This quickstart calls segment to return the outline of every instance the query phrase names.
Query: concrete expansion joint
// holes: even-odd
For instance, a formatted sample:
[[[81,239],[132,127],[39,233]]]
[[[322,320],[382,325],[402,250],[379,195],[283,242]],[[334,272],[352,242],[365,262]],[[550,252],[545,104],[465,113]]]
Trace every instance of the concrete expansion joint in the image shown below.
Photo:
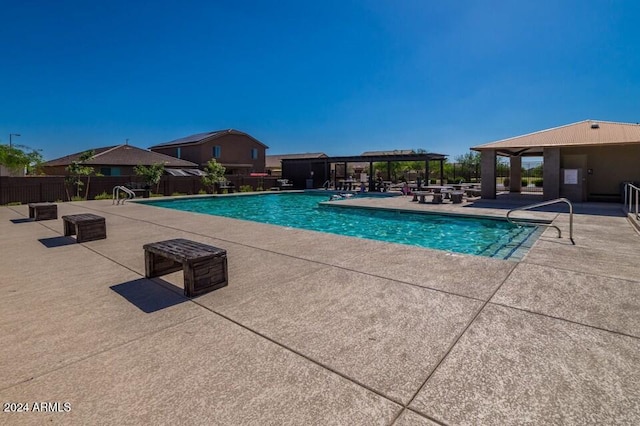
[[[323,363],[269,336],[243,324],[232,318],[211,308],[199,303],[197,300],[193,299],[192,302],[198,305],[225,320],[249,332],[274,344],[281,348],[294,354],[322,368],[347,380],[375,394],[403,407],[405,406],[402,402],[379,391],[365,384],[358,380],[338,371]]]
[[[434,368],[426,378],[407,404],[408,407],[421,392],[431,378],[446,359],[462,337],[476,320],[484,310],[491,300],[510,277],[514,271],[517,265],[513,265],[498,287],[493,292],[490,297],[486,300],[467,324],[455,338],[443,355],[438,361]]]
[[[68,363],[62,364],[41,374],[29,378],[15,383],[0,389],[0,391],[4,391],[39,378],[45,377],[59,370],[64,369],[105,353],[125,347],[126,347],[135,342],[148,337],[177,327],[187,322],[194,320],[203,315],[196,315],[196,316],[188,318],[168,326],[136,337],[132,339],[110,347],[89,354]]]
[[[590,272],[585,272],[582,270],[566,268],[558,266],[555,266],[552,268],[562,271],[577,273],[582,275],[603,278],[611,278],[611,276],[609,275]],[[522,261],[523,264],[533,265],[543,267],[548,267],[548,265],[543,263],[530,262],[528,261]],[[640,283],[640,276],[638,280],[634,280],[627,278],[616,278],[617,280],[624,281],[632,283]],[[600,251],[606,252],[606,250],[602,250]]]
[[[522,308],[511,306],[506,304],[493,302],[489,302],[491,305],[498,306],[542,317],[556,320],[564,322],[606,332],[613,334],[627,337],[635,339],[640,341],[640,336],[636,336],[631,334],[604,328],[576,321],[574,321],[561,317],[546,314]]]

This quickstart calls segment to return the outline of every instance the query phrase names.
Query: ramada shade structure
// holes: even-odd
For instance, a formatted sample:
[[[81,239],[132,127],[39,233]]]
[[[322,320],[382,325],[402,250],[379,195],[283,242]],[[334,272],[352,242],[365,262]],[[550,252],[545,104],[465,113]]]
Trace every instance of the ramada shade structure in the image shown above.
[[[355,156],[342,156],[318,158],[306,158],[282,159],[282,176],[293,182],[295,188],[314,187],[321,187],[323,183],[332,178],[331,173],[331,164],[344,164],[344,169],[347,170],[347,164],[364,163],[368,163],[369,188],[373,187],[374,174],[373,163],[380,162],[392,163],[393,162],[415,162],[424,161],[425,165],[425,176],[429,176],[429,161],[438,161],[439,165],[441,181],[444,177],[444,164],[447,156],[443,154],[431,153],[403,153],[397,154],[392,151],[379,154],[374,153],[365,155]],[[390,175],[386,177],[390,180]],[[333,180],[337,177],[333,176]]]

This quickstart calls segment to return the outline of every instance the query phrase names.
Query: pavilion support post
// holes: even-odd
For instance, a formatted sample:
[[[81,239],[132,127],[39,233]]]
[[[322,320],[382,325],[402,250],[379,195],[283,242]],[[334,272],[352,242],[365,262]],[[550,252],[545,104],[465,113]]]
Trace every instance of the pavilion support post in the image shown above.
[[[482,150],[480,158],[481,168],[481,197],[485,199],[496,199],[496,150]]]
[[[522,164],[520,156],[510,156],[510,182],[509,188],[511,193],[521,193],[521,182],[522,178],[521,173]]]
[[[444,160],[441,159],[440,162],[440,185],[444,185]]]
[[[430,179],[429,172],[430,174],[429,167],[429,162],[427,159],[425,162],[425,181],[428,186],[430,183]]]
[[[369,162],[369,181],[368,190],[369,192],[373,192],[374,188],[374,179],[373,174],[374,170],[373,166],[373,162]]]
[[[551,200],[560,197],[560,181],[561,177],[560,162],[560,148],[543,148],[543,200]]]

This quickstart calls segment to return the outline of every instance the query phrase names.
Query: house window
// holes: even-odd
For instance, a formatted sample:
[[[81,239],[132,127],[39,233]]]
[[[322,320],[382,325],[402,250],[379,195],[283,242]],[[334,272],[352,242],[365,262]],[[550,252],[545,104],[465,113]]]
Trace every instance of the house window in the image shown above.
[[[212,153],[213,158],[220,158],[221,154],[221,147],[219,146],[213,146]]]
[[[251,159],[253,160],[257,160],[258,158],[258,149],[256,148],[252,148],[251,151]]]
[[[181,159],[181,147],[177,147],[176,152],[176,157],[179,159]]]
[[[100,169],[100,173],[104,176],[119,176],[121,175],[121,171],[119,167],[101,167]]]

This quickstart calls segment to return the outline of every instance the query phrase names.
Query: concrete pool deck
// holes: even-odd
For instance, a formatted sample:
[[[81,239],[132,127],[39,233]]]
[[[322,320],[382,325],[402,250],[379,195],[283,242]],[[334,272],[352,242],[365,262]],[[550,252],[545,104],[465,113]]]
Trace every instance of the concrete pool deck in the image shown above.
[[[640,420],[640,236],[622,213],[619,205],[580,204],[574,217],[574,245],[549,228],[520,262],[476,257],[127,203],[118,206],[106,201],[59,203],[59,220],[28,222],[28,206],[0,207],[0,328],[4,340],[0,352],[0,401],[30,404],[30,413],[0,412],[2,424],[304,424],[423,425],[446,424],[637,424]],[[229,286],[190,300],[182,297],[182,273],[145,280],[143,244],[180,236],[228,250]],[[346,202],[395,209],[444,210],[505,216],[507,203],[483,201],[455,206],[411,203],[406,197],[350,200]],[[107,239],[80,244],[62,234],[62,215],[88,212],[106,217]],[[33,412],[35,402],[59,402],[59,411],[69,402],[69,412]],[[562,213],[545,212],[550,219],[568,233],[568,216]]]

